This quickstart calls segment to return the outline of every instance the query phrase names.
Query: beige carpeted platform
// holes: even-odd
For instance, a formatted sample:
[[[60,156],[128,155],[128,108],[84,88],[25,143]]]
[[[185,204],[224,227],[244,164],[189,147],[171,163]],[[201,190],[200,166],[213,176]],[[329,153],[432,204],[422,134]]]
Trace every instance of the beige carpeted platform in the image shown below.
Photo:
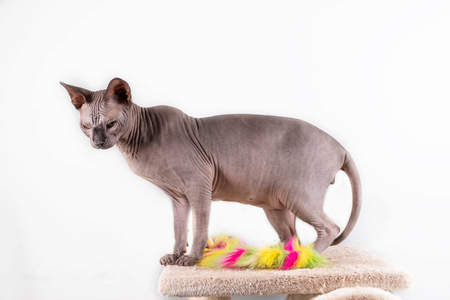
[[[298,294],[294,295],[292,294],[287,296],[285,300],[400,300],[400,297],[396,296],[389,292],[378,288],[364,287],[346,287],[325,294],[313,295],[300,295]],[[200,298],[189,298],[196,300]],[[211,300],[211,298],[207,298],[206,300]]]
[[[351,245],[338,245],[327,249],[323,254],[331,260],[331,265],[323,268],[311,269],[301,269],[285,271],[279,270],[247,270],[209,269],[198,267],[189,267],[169,266],[165,267],[159,280],[159,291],[163,296],[180,297],[216,297],[256,295],[291,294],[322,294],[346,287],[367,287],[378,288],[389,291],[408,288],[411,280],[409,274],[403,269],[392,264],[357,246]]]

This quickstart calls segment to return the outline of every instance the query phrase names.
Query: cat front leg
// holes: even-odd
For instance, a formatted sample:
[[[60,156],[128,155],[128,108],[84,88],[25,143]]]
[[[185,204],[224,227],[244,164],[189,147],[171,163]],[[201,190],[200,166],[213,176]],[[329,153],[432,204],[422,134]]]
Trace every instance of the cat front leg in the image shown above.
[[[175,244],[173,254],[167,254],[160,259],[161,265],[172,265],[176,264],[177,260],[186,253],[188,227],[188,223],[190,208],[189,202],[185,200],[172,199],[172,204],[174,216],[174,222]]]
[[[179,258],[176,262],[177,265],[184,266],[193,266],[202,256],[205,248],[207,244],[209,220],[211,204],[211,193],[209,190],[208,192],[198,193],[194,193],[198,197],[188,198],[190,202],[193,218],[193,231],[194,235],[192,248],[189,255],[184,255]]]

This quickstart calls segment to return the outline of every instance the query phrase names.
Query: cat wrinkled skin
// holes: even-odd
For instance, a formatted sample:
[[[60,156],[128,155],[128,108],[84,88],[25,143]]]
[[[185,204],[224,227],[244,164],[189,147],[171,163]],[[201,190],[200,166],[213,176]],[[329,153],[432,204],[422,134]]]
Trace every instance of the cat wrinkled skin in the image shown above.
[[[194,265],[201,256],[207,243],[210,208],[212,200],[232,201],[261,207],[282,241],[296,235],[295,222],[297,217],[314,227],[317,232],[317,238],[313,246],[319,252],[344,240],[354,227],[361,208],[361,185],[357,169],[349,153],[329,135],[309,123],[296,119],[263,115],[222,115],[204,118],[194,118],[173,107],[165,106],[142,108],[132,102],[130,86],[123,80],[115,77],[105,90],[93,92],[85,89],[61,83],[69,93],[72,103],[80,113],[80,126],[94,148],[107,149],[116,145],[125,158],[131,170],[136,174],[159,187],[171,198],[174,215],[175,244],[173,253],[163,256],[159,262],[164,265],[173,264],[185,266]],[[339,236],[340,229],[324,214],[323,207],[326,191],[339,170],[346,171],[352,187],[353,205],[349,223]],[[190,253],[186,254],[189,212],[193,214],[193,244]]]

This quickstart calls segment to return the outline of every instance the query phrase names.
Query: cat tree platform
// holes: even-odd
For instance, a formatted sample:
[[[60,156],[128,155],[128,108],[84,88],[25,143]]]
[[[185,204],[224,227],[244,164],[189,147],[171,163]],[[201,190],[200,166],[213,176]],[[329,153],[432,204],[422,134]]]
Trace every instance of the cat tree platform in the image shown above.
[[[253,270],[211,269],[194,266],[195,267],[165,266],[159,280],[159,291],[161,295],[168,297],[188,297],[192,300],[196,299],[227,300],[234,296],[289,294],[286,299],[293,300],[316,299],[400,299],[388,292],[408,288],[411,281],[410,275],[403,269],[355,245],[339,245],[327,248],[323,253],[331,262],[329,266],[313,269],[279,270]]]

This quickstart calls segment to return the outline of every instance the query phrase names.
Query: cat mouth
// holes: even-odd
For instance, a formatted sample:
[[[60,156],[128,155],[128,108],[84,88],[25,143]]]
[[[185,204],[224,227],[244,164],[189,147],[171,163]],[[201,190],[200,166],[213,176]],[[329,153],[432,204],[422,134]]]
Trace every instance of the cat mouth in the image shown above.
[[[105,150],[110,148],[114,145],[106,144],[96,144],[92,143],[90,144],[94,147],[92,148],[103,150]]]
[[[112,147],[112,145],[105,145],[107,146],[104,145],[102,146],[98,146],[95,148],[102,150],[106,150]]]

